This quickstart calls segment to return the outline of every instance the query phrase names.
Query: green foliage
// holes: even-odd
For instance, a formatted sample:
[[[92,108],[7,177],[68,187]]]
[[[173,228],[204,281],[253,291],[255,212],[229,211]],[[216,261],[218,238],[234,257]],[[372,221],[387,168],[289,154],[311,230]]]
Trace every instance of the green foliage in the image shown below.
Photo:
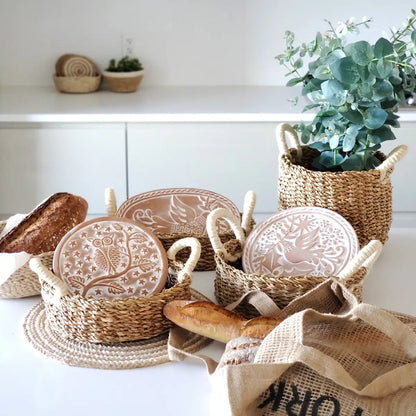
[[[130,58],[129,56],[125,56],[117,62],[116,61],[115,59],[111,59],[108,67],[106,70],[110,72],[129,72],[138,71],[143,69],[142,65],[139,60],[140,59],[134,58]]]
[[[384,141],[396,139],[391,127],[399,127],[397,112],[399,104],[406,105],[405,93],[415,91],[416,79],[414,63],[416,56],[416,11],[412,9],[411,14],[401,29],[390,30],[389,39],[381,37],[373,45],[364,40],[349,42],[347,38],[358,34],[361,26],[368,27],[372,19],[363,18],[361,22],[354,22],[353,17],[335,28],[328,20],[329,30],[322,34],[318,32],[313,41],[296,45],[294,32],[287,31],[285,35],[286,47],[284,52],[275,58],[290,71],[285,75],[289,77],[288,86],[302,85],[302,95],[307,96],[312,103],[304,107],[304,111],[314,109],[318,111],[310,124],[300,123],[294,127],[300,132],[302,142],[319,151],[320,155],[314,162],[315,168],[322,170],[369,170],[381,163],[374,155]]]

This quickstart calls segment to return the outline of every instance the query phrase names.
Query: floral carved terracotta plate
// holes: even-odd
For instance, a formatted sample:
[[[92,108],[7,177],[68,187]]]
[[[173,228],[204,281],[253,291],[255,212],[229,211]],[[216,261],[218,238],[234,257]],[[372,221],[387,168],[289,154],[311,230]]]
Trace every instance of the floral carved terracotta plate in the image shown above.
[[[55,274],[63,279],[66,283],[70,292],[75,295],[98,298],[119,298],[143,296],[147,296],[155,292],[160,292],[164,287],[167,279],[168,269],[166,252],[157,237],[150,231],[129,219],[114,217],[103,217],[81,223],[64,236],[54,253],[53,266]]]
[[[353,227],[340,215],[330,210],[317,207],[300,207],[279,212],[257,226],[247,239],[243,252],[243,268],[245,272],[277,276],[301,276],[305,275],[318,276],[336,276],[359,251],[359,242]]]
[[[240,217],[239,210],[232,201],[216,193],[207,190],[188,188],[172,188],[157,190],[139,194],[130,198],[121,205],[118,209],[116,215],[129,218],[139,222],[159,234],[184,234],[201,235],[206,234],[206,219],[209,213],[216,208],[225,208],[229,210],[238,218]],[[231,229],[227,222],[223,221],[218,225],[220,233]]]

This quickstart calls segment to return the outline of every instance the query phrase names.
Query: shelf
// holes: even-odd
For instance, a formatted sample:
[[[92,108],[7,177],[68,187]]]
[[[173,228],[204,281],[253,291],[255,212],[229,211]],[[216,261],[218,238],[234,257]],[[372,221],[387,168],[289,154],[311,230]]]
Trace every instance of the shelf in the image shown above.
[[[288,100],[296,96],[296,89],[280,86],[246,86],[186,87],[169,86],[165,87],[140,87],[136,93],[114,93],[104,90],[88,94],[66,94],[57,92],[52,86],[46,87],[9,86],[0,88],[0,123],[83,123],[120,122],[124,123],[203,122],[269,122],[274,123],[308,121],[313,119],[313,113],[301,113],[302,105],[295,107]],[[416,121],[416,111],[401,111],[401,121]]]

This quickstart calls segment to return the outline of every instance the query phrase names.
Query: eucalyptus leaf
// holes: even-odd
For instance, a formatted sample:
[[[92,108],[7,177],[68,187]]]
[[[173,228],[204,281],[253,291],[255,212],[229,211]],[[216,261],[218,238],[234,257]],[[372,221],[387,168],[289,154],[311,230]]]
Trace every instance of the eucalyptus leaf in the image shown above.
[[[344,137],[342,145],[342,150],[345,152],[350,152],[354,147],[356,143],[356,136],[348,135],[348,134],[344,136]]]
[[[329,138],[329,143],[330,149],[336,149],[338,147],[339,143],[339,137],[336,133]]]
[[[377,137],[381,143],[382,141],[392,140],[396,139],[396,138],[393,132],[389,126],[384,125],[379,128],[372,131],[370,135]]]
[[[326,167],[330,167],[339,165],[344,162],[344,157],[337,152],[335,152],[332,150],[328,151],[323,151],[319,157],[319,161],[322,165]]]
[[[298,77],[300,78],[294,78],[288,81],[286,85],[286,86],[290,87],[298,84],[302,82],[303,82],[304,78],[302,77]]]
[[[330,150],[330,148],[329,143],[326,143],[319,141],[320,142],[316,141],[318,142],[312,142],[309,146],[309,147],[317,150],[321,152],[325,151]]]
[[[392,43],[386,39],[382,37],[382,38],[378,39],[375,44],[374,47],[374,53],[375,57],[380,58],[386,57],[394,54],[394,49]]]
[[[378,101],[392,98],[393,96],[393,87],[391,83],[389,81],[385,80],[379,80],[374,84],[373,89],[373,100]]]
[[[364,124],[367,128],[372,129],[377,129],[384,125],[385,122],[387,118],[387,112],[384,110],[380,108],[376,107],[371,107],[364,112]]]
[[[393,68],[392,63],[388,60],[384,58],[377,60],[376,68],[378,74],[378,78],[387,78],[391,76],[392,74]]]
[[[346,53],[350,56],[355,63],[361,66],[367,65],[374,57],[374,52],[372,46],[368,42],[364,41],[360,41],[347,45],[345,48]]]
[[[348,110],[350,111],[341,112],[341,115],[349,121],[359,126],[363,125],[364,123],[363,117],[361,113],[358,111]]]
[[[357,65],[350,56],[346,56],[348,57],[342,58],[330,65],[330,69],[333,75],[337,80],[347,84],[353,84],[357,82],[360,78]]]
[[[345,159],[342,164],[342,169],[345,171],[355,171],[355,170],[359,171],[364,169],[365,165],[364,160],[364,156],[361,154],[355,153],[357,154],[352,154],[350,155],[346,158]]]
[[[341,106],[346,102],[347,92],[341,83],[335,80],[331,79],[326,81],[321,84],[321,88],[323,93],[329,104],[336,106]]]

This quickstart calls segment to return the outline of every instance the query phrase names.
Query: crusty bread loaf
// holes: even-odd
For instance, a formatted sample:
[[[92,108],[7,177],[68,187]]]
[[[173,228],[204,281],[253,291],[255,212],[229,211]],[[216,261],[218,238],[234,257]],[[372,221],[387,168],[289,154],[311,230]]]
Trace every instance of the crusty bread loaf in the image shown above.
[[[76,225],[85,220],[88,208],[87,201],[81,197],[66,193],[56,193],[40,204],[19,223],[0,239],[0,252],[11,253],[24,251],[34,255],[54,250],[61,239],[66,233]]]
[[[163,311],[166,317],[177,325],[190,331],[213,339],[222,342],[226,343],[232,339],[238,337],[243,336],[262,339],[276,327],[283,319],[273,318],[259,317],[248,320],[237,314],[221,307],[212,302],[206,301],[197,301],[175,300],[166,304]]]

